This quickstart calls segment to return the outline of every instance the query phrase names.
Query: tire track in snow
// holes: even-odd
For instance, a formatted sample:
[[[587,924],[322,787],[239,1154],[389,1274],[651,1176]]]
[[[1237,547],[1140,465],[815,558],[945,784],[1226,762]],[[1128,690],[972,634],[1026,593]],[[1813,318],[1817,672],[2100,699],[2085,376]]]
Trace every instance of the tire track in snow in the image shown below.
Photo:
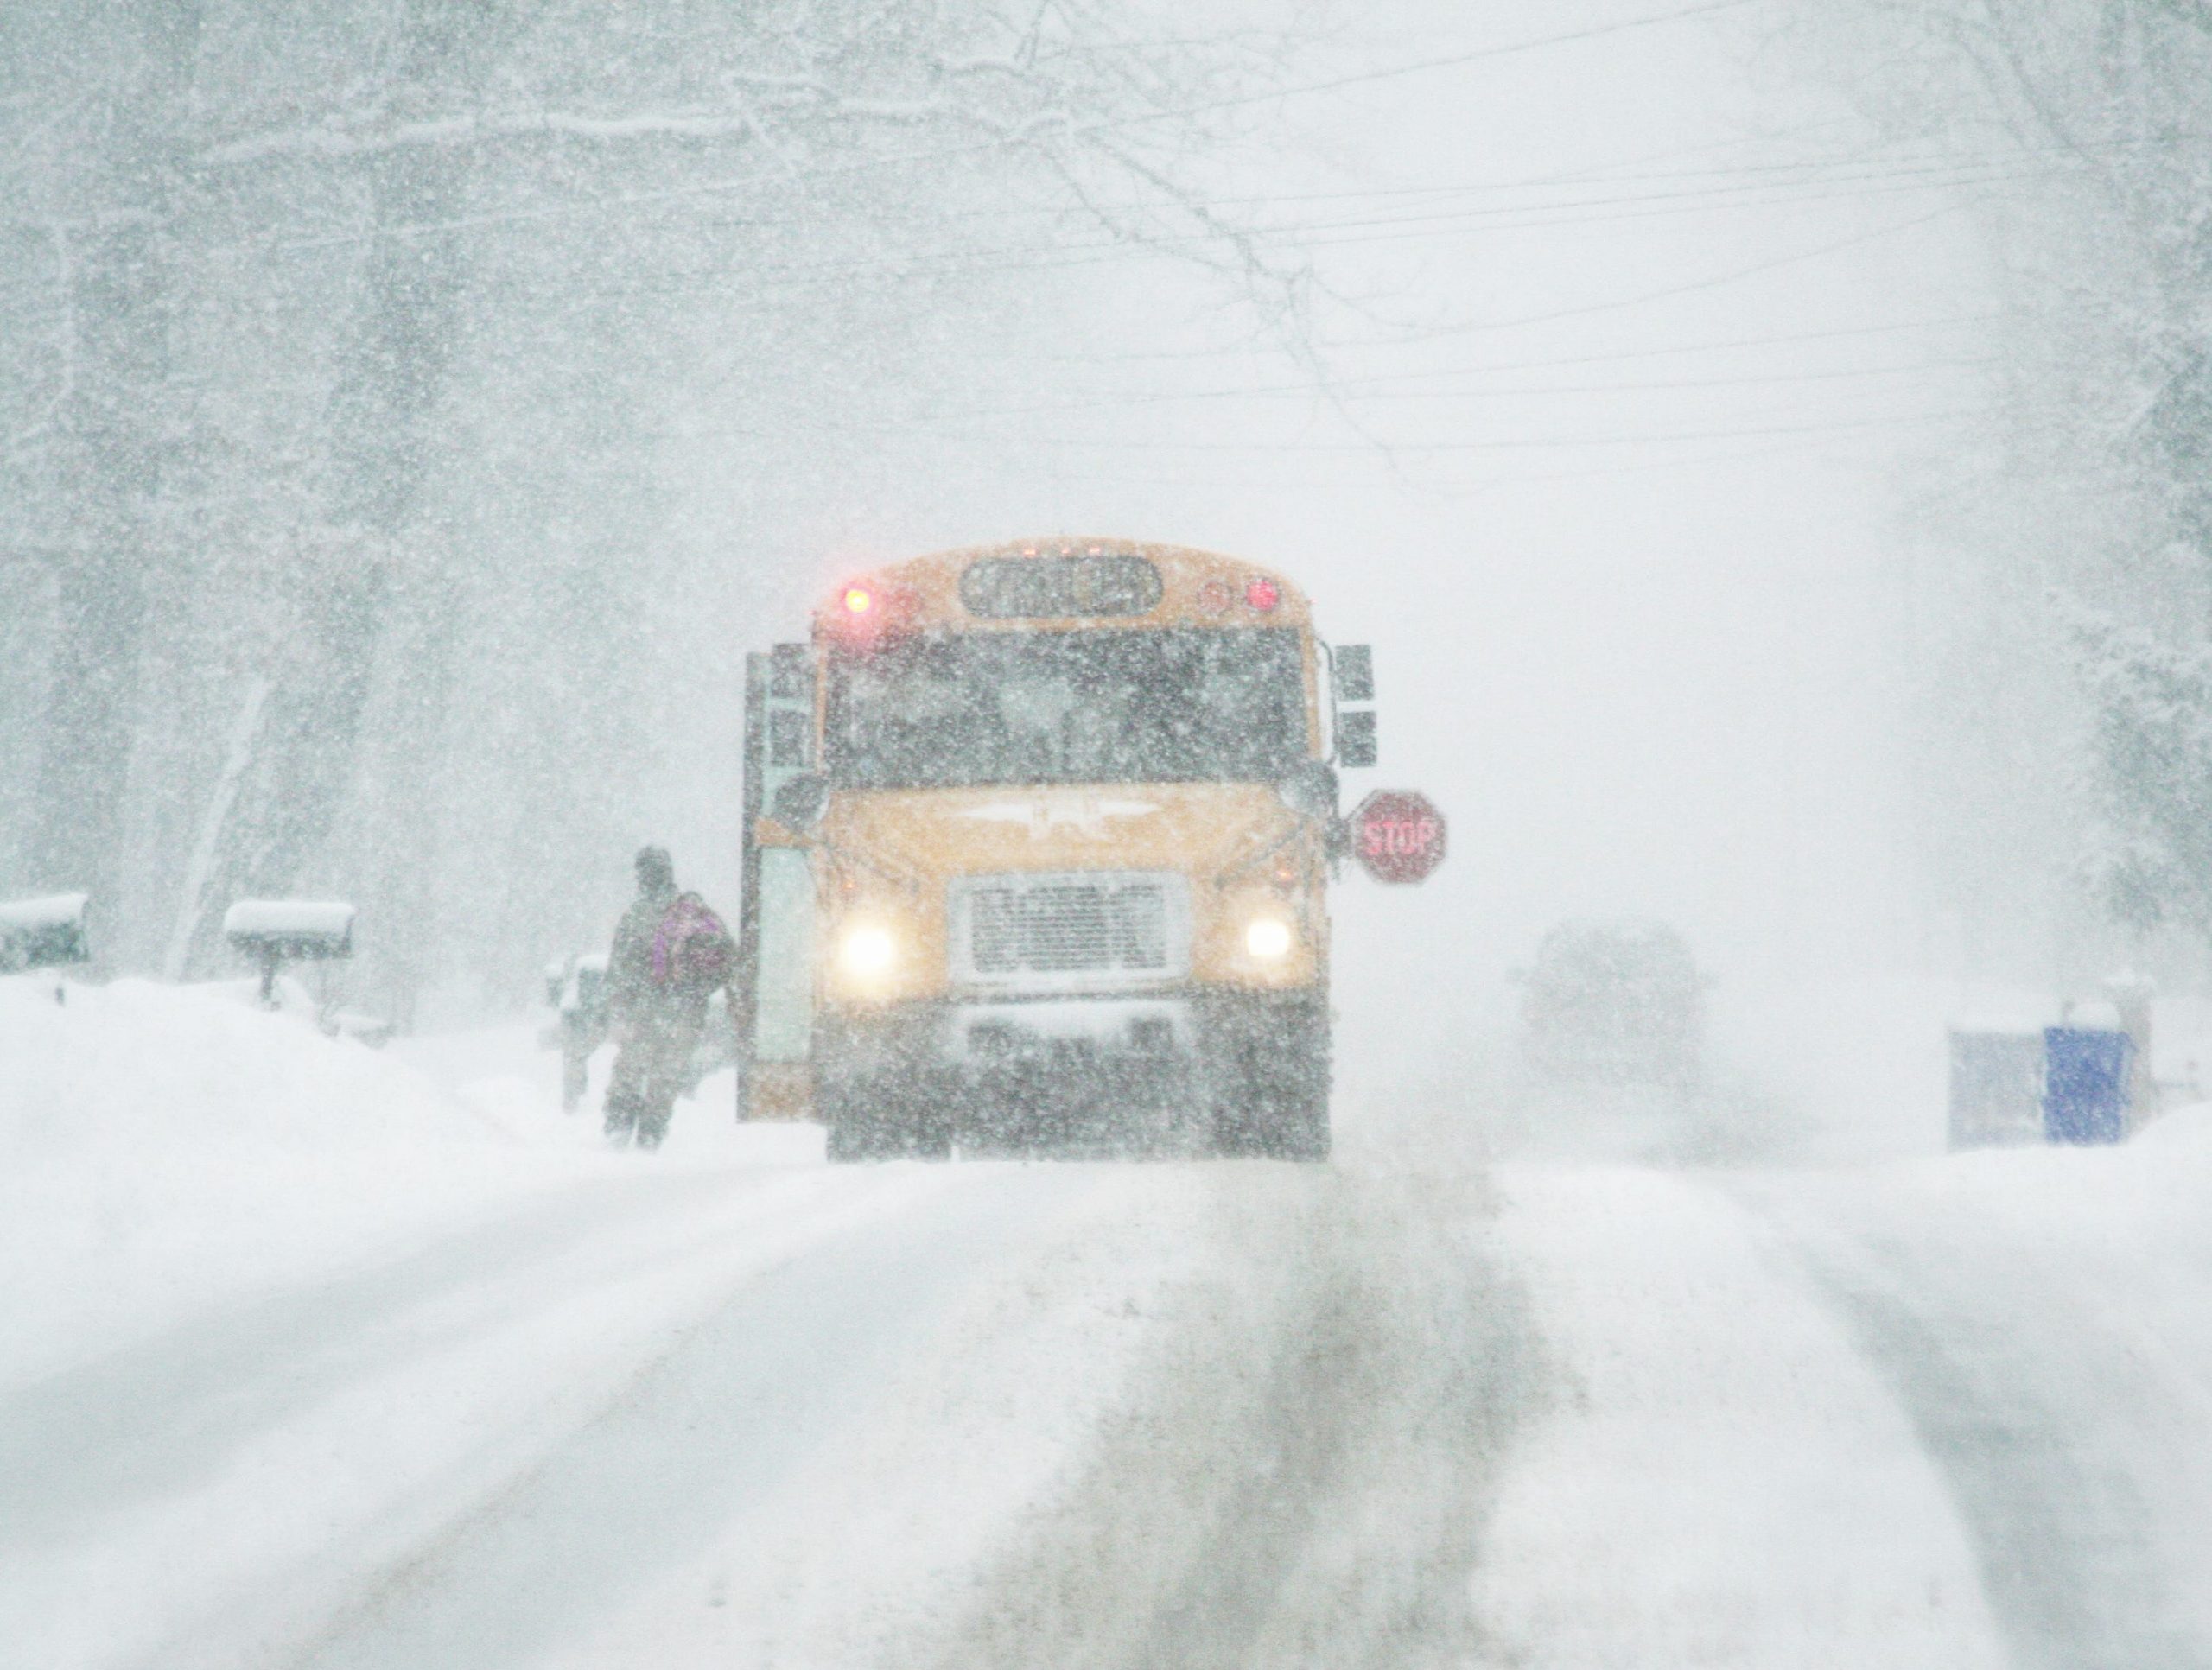
[[[1993,1670],[2009,1661],[2002,1630],[1983,1591],[1972,1533],[1898,1394],[1783,1237],[1723,1177],[1643,1168],[1516,1165],[1504,1169],[1503,1239],[1567,1391],[1529,1429],[1510,1458],[1473,1584],[1501,1660],[1531,1670],[1599,1670],[1625,1664],[1733,1666],[1741,1670]]]
[[[866,1224],[747,1283],[648,1368],[601,1415],[433,1541],[367,1581],[351,1606],[279,1661],[308,1670],[409,1670],[448,1663],[482,1670],[533,1663],[619,1611],[626,1601],[761,1505],[805,1457],[831,1442],[947,1299],[1002,1258],[1032,1227],[1091,1186],[1082,1172],[1027,1169],[958,1177],[927,1211]]]
[[[47,1547],[145,1499],[179,1493],[219,1475],[230,1458],[258,1435],[402,1358],[425,1356],[491,1327],[546,1297],[545,1268],[594,1241],[641,1229],[664,1232],[594,1273],[614,1280],[639,1261],[680,1254],[685,1230],[693,1243],[730,1234],[734,1207],[748,1225],[805,1210],[818,1193],[818,1174],[805,1173],[747,1191],[725,1174],[658,1177],[577,1188],[368,1268],[219,1311],[81,1366],[0,1393],[0,1546]],[[672,1218],[679,1228],[673,1248],[665,1232]],[[512,1278],[541,1278],[516,1291]]]
[[[931,1659],[948,1670],[1040,1665],[1220,1670],[1262,1666],[1415,1667],[1465,1663],[1480,1642],[1466,1587],[1502,1448],[1538,1393],[1519,1304],[1475,1241],[1474,1223],[1490,1210],[1472,1178],[1361,1176],[1351,1169],[1220,1167],[1211,1270],[1181,1292],[1135,1395],[1098,1436],[1064,1500],[1040,1507],[984,1579],[979,1601]]]
[[[2212,1666],[2212,1646],[2174,1621],[2178,1607],[2157,1550],[2145,1542],[2154,1522],[2125,1458],[2141,1452],[2140,1442],[2116,1443],[2121,1427],[2158,1418],[2159,1390],[2143,1364],[2101,1326],[2095,1295],[2069,1285],[2063,1259],[2043,1261],[2036,1281],[2018,1267],[1960,1268],[1887,1236],[1853,1237],[1833,1225],[1815,1227],[1799,1208],[1784,1228],[1816,1282],[1897,1391],[1929,1457],[1942,1469],[1974,1542],[1984,1585],[2017,1670],[2204,1670]],[[1769,1191],[1762,1203],[1780,1222],[1780,1207]]]

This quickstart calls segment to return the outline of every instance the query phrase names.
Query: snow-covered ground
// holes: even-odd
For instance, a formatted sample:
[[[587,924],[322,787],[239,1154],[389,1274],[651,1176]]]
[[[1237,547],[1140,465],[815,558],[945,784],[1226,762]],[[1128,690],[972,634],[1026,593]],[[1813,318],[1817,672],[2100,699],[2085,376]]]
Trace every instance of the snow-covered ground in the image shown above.
[[[1580,1667],[1635,1661],[1756,1665],[2204,1665],[2212,1654],[2212,1107],[2170,1114],[2123,1149],[1998,1151],[1862,1167],[1710,1173],[1511,1167],[1503,1178],[1503,1255],[1533,1295],[1535,1324],[1562,1391],[1510,1470],[1476,1583],[1496,1637],[1516,1665]]]
[[[2212,1652],[2212,1112],[2177,1113],[2119,1152],[2014,1152],[1780,1169],[1489,1160],[1472,1109],[1348,1111],[1336,1165],[825,1166],[810,1129],[734,1126],[726,1079],[708,1082],[656,1157],[605,1151],[589,1109],[564,1119],[531,1026],[410,1041],[380,1055],[216,994],[127,982],[95,989],[0,981],[0,1662],[55,1666],[1238,1665],[2195,1666]]]
[[[10,1274],[0,1304],[0,1368],[12,1377],[83,1358],[128,1334],[152,1330],[245,1292],[283,1290],[352,1260],[368,1260],[463,1210],[578,1175],[568,1157],[517,1145],[421,1076],[359,1044],[325,1038],[296,1017],[261,1013],[223,989],[178,989],[139,981],[68,987],[60,1005],[51,981],[0,980],[0,1260]]]

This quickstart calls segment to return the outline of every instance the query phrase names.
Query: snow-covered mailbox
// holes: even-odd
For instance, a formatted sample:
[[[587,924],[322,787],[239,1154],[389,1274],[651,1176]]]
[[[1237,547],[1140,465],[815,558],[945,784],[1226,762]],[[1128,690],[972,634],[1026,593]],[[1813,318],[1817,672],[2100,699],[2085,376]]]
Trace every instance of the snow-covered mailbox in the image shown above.
[[[563,1051],[563,1104],[564,1112],[575,1112],[588,1088],[589,1057],[608,1036],[607,988],[608,956],[604,954],[579,955],[547,967],[547,1000],[557,1013],[557,1024],[546,1033],[544,1043]]]
[[[0,904],[0,975],[83,962],[90,958],[86,925],[89,895],[79,892]]]
[[[264,1005],[275,1006],[275,975],[288,962],[344,960],[353,956],[352,936],[356,908],[346,903],[288,900],[245,900],[232,905],[226,915],[224,928],[229,944],[257,963],[262,975],[260,996]]]

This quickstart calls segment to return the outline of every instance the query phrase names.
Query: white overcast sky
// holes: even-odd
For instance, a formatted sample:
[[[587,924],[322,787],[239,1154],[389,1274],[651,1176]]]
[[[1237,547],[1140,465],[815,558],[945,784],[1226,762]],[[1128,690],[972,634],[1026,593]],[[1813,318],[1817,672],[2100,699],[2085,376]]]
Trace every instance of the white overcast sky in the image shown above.
[[[1955,444],[1977,402],[1974,314],[1986,307],[1966,190],[1912,149],[1881,146],[1834,92],[1799,75],[1777,0],[1639,28],[1666,0],[1478,6],[1393,0],[1364,14],[1300,73],[1314,80],[1453,57],[1467,60],[1284,98],[1268,138],[1214,181],[1243,212],[1300,232],[1325,280],[1371,313],[1326,303],[1316,315],[1345,418],[1192,271],[1156,257],[1109,261],[1065,364],[1020,349],[976,366],[976,403],[891,441],[913,463],[793,555],[779,636],[798,635],[804,601],[844,563],[1054,530],[1198,543],[1278,567],[1312,592],[1326,635],[1376,645],[1385,765],[1349,785],[1426,788],[1452,817],[1452,860],[1428,886],[1394,893],[1355,879],[1338,892],[1339,1006],[1353,1032],[1441,1038],[1508,1000],[1505,975],[1560,917],[1640,915],[1675,921],[1728,987],[1896,966],[1915,941],[1891,642],[1908,488],[1917,460]]]

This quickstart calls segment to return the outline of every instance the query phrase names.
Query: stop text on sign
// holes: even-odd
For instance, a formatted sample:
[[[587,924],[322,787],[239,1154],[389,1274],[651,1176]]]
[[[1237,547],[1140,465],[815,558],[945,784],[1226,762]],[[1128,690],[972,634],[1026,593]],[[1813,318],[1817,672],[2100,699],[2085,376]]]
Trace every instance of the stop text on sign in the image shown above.
[[[1414,791],[1386,791],[1370,793],[1353,813],[1351,821],[1353,854],[1364,868],[1378,880],[1391,883],[1417,883],[1426,879],[1443,860],[1447,825],[1441,813],[1425,796]]]
[[[1367,823],[1363,832],[1363,848],[1369,857],[1416,855],[1426,851],[1441,833],[1441,822],[1433,816],[1413,819],[1377,819]]]

